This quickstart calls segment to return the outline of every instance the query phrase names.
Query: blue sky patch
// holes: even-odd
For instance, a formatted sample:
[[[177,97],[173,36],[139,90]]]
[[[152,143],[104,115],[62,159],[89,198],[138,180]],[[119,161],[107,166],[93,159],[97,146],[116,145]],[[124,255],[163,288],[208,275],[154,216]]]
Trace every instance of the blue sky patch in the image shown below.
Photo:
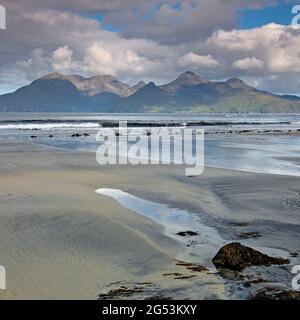
[[[294,16],[291,12],[293,7],[296,3],[292,4],[282,4],[275,6],[271,6],[260,9],[250,9],[252,10],[246,9],[241,11],[239,15],[238,24],[238,28],[243,29],[249,29],[253,28],[260,27],[269,23],[275,23],[283,25],[287,25],[291,24],[291,22]],[[299,0],[299,4],[300,4],[300,0]]]

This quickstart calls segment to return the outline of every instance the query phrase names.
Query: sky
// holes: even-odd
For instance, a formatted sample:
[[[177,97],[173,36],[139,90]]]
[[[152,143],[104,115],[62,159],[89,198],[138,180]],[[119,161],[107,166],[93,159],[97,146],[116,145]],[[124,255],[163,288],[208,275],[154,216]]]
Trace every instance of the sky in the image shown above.
[[[190,70],[209,80],[223,80],[237,76],[257,88],[281,94],[300,94],[300,27],[290,25],[294,16],[291,9],[295,5],[300,4],[300,0],[183,0],[42,0],[0,0],[0,4],[6,8],[7,30],[0,30],[0,94],[13,91],[48,73],[55,72],[66,74],[74,73],[86,76],[105,74],[113,75],[125,82],[133,84],[141,80],[162,84],[174,79],[181,73]]]

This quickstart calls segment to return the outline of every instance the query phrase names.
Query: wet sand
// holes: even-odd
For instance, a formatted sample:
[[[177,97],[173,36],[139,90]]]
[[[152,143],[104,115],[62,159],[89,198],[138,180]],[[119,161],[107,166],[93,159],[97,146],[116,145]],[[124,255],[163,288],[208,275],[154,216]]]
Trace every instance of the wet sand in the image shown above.
[[[238,172],[207,168],[202,176],[191,178],[184,176],[184,168],[176,166],[99,166],[93,153],[67,151],[35,144],[0,143],[0,155],[0,262],[7,270],[7,290],[0,292],[0,299],[96,299],[98,294],[106,292],[121,285],[142,286],[142,290],[131,297],[143,298],[155,295],[184,299],[206,299],[213,298],[224,299],[228,297],[221,278],[208,272],[193,272],[178,263],[175,259],[183,249],[182,244],[164,234],[161,225],[122,206],[116,200],[94,193],[97,188],[110,188],[119,189],[144,199],[200,214],[207,224],[215,228],[228,242],[237,239],[240,232],[257,231],[261,238],[245,240],[247,244],[269,247],[291,252],[299,251],[300,239],[299,209],[300,205],[299,178]],[[237,227],[237,222],[248,223],[243,227]]]

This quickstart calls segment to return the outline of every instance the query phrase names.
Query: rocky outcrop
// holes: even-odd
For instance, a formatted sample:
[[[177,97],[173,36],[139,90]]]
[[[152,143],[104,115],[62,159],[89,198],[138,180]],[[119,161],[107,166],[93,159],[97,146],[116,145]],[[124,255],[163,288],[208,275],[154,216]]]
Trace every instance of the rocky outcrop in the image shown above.
[[[183,237],[190,236],[194,236],[198,235],[198,233],[193,231],[189,231],[190,230],[186,231],[181,231],[176,234]]]
[[[260,290],[255,293],[254,294],[252,298],[254,300],[300,300],[300,292],[299,292],[292,290],[285,290],[281,288],[272,288],[268,287],[270,288],[265,288]]]
[[[252,239],[259,238],[261,237],[259,233],[257,232],[242,232],[239,234],[239,238],[242,239],[249,239],[254,238]]]
[[[243,245],[239,243],[231,243],[222,247],[215,256],[212,261],[217,268],[224,268],[233,270],[240,271],[247,267],[254,266],[264,266],[279,265],[288,264],[290,260],[279,258],[271,257],[258,251],[251,248]]]

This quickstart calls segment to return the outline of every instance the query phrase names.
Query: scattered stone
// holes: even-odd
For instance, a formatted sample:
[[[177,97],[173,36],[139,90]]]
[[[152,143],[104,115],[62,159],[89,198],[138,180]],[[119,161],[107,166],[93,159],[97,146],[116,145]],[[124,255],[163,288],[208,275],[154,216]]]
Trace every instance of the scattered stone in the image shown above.
[[[187,245],[187,247],[191,247],[197,244],[197,241],[190,240]]]
[[[187,269],[195,272],[206,272],[210,270],[204,266],[200,265],[199,265],[193,264],[195,265],[187,266]]]
[[[243,130],[239,132],[243,133],[248,133],[252,131],[250,130]]]
[[[234,227],[245,227],[249,225],[250,224],[246,222],[242,222],[234,221],[229,223],[231,224],[230,225]]]
[[[244,239],[259,238],[261,237],[259,233],[257,232],[242,232],[239,234],[239,238]]]
[[[186,262],[182,261],[178,261],[175,265],[182,266],[186,267],[186,269],[196,272],[206,272],[210,270],[206,267],[199,264]]]
[[[194,236],[198,235],[198,233],[193,231],[180,231],[182,232],[178,232],[177,235],[184,237],[189,236]]]
[[[164,273],[163,276],[174,276],[178,277],[183,275],[183,274],[178,272],[175,272],[171,273]]]
[[[123,285],[117,288],[112,289],[107,292],[108,293],[99,294],[98,296],[98,300],[109,300],[128,297],[140,293],[142,293],[150,286],[154,284],[150,283],[139,283],[141,284],[137,284],[132,287],[130,287]]]
[[[291,252],[290,255],[291,257],[295,257],[294,258],[299,256],[298,252]]]
[[[33,139],[38,137],[34,135],[33,135],[30,137]]]
[[[88,137],[86,136],[90,136],[90,134],[86,133],[84,133],[83,136]]]
[[[121,287],[114,289],[111,290],[106,293],[102,294],[99,294],[98,297],[99,300],[109,300],[114,299],[120,297],[127,297],[132,295],[136,293],[140,293],[143,292],[143,289],[138,287],[132,288],[128,288],[125,286],[121,286]]]
[[[285,290],[281,288],[277,288],[270,287],[259,290],[253,294],[252,298],[254,300],[300,300],[300,292],[292,290]]]
[[[82,135],[78,133],[74,134],[72,134],[71,137],[81,137]]]
[[[250,279],[244,282],[243,284],[245,287],[249,287],[253,284],[257,284],[261,283],[268,282],[268,281],[262,278],[253,278],[255,279]]]
[[[229,280],[240,281],[245,281],[243,280],[247,277],[237,271],[233,270],[225,269],[220,269],[219,268],[218,273],[222,278]]]
[[[279,265],[288,264],[290,260],[279,258],[271,257],[267,255],[239,243],[231,243],[222,247],[215,256],[212,261],[217,268],[222,268],[240,271],[247,267],[254,266],[264,266]]]
[[[182,276],[174,277],[174,279],[181,279],[179,280],[189,279],[194,277],[197,275],[184,275]]]

